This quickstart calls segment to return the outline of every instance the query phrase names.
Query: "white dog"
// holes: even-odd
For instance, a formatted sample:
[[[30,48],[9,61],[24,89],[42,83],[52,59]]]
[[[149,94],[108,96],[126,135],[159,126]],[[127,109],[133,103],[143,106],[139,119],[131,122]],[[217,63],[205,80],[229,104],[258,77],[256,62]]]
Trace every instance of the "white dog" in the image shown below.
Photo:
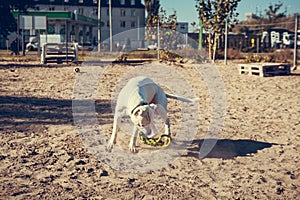
[[[146,135],[151,138],[157,130],[153,123],[154,115],[156,114],[160,115],[164,122],[165,126],[165,134],[170,136],[170,126],[169,119],[167,115],[167,98],[171,98],[180,100],[184,102],[193,102],[197,99],[189,99],[165,93],[162,88],[155,83],[151,79],[142,76],[138,76],[129,80],[129,81],[125,86],[119,93],[116,105],[114,119],[112,135],[107,148],[110,152],[116,142],[117,132],[117,128],[122,116],[126,115],[130,116],[132,123],[133,121],[134,127],[133,132],[130,141],[129,146],[130,152],[136,152],[136,138],[138,134],[138,130],[142,131]]]

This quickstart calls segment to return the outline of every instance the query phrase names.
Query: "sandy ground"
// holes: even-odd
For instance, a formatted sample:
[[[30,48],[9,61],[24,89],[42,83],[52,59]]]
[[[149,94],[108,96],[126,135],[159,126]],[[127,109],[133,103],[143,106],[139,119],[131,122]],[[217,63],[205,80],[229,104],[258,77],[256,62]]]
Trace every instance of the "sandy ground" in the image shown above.
[[[199,150],[211,121],[211,102],[208,87],[199,74],[190,65],[165,67],[181,74],[191,86],[193,91],[200,99],[199,105],[198,126],[192,143],[186,149],[182,155],[161,169],[133,173],[112,169],[111,166],[101,161],[87,147],[73,119],[72,102],[74,98],[74,85],[79,76],[85,75],[84,69],[79,73],[74,73],[74,66],[21,66],[17,67],[0,66],[0,89],[1,93],[0,104],[0,199],[300,199],[300,108],[299,103],[300,69],[289,76],[260,77],[256,76],[238,75],[237,64],[216,65],[223,79],[226,96],[226,109],[225,122],[216,146],[205,158],[199,160]],[[96,115],[102,132],[109,136],[112,128],[113,117],[111,103],[116,91],[116,83],[130,70],[138,69],[143,66],[115,65],[108,67],[102,75],[96,89],[97,93],[91,97],[96,103]],[[169,112],[174,137],[180,133],[179,122],[184,113],[180,103],[170,99]],[[128,135],[120,134],[116,144],[124,147],[127,152]],[[150,148],[138,142],[139,153],[150,153],[158,148]],[[193,132],[193,127],[187,131]]]

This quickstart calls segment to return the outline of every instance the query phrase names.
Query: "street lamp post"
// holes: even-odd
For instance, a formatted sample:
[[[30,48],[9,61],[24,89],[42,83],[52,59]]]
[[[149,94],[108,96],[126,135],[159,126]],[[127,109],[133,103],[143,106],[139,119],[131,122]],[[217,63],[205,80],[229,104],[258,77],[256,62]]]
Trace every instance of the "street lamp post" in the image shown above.
[[[298,36],[297,34],[298,30],[298,16],[296,13],[295,18],[295,27],[294,42],[294,53],[293,64],[293,68],[291,69],[296,70],[297,68],[297,44],[298,40],[297,42]]]
[[[228,41],[228,16],[226,17],[225,28],[225,40],[224,55],[224,64],[227,65],[227,55]]]
[[[109,21],[110,35],[110,52],[112,52],[113,43],[112,36],[112,2],[113,1],[109,0]]]
[[[202,39],[203,31],[203,23],[201,17],[199,17],[199,39],[198,43],[199,41],[198,48],[199,50],[203,48],[203,43],[202,45],[203,41],[203,37]],[[200,4],[204,3],[203,2],[203,0],[200,0]]]
[[[98,52],[101,52],[101,0],[98,0]]]
[[[158,14],[157,21],[157,58],[159,62],[160,59],[160,19]]]

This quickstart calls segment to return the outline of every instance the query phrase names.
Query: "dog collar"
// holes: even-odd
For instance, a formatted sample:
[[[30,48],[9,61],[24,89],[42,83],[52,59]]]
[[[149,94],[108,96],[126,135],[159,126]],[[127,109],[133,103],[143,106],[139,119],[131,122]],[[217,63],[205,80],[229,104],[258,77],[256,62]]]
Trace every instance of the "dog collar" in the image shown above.
[[[134,108],[131,112],[131,114],[133,114],[135,109],[137,109],[139,106],[150,105],[146,102],[142,102],[140,103],[135,107]]]

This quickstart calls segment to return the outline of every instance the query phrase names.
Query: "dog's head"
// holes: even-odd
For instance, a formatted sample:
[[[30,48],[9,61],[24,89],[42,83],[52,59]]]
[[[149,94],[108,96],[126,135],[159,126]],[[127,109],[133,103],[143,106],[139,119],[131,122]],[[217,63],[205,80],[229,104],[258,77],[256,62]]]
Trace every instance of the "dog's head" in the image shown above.
[[[142,105],[135,108],[130,116],[131,119],[134,124],[139,130],[148,135],[149,134],[151,133],[151,129],[150,124],[153,123],[154,114],[155,112],[156,106],[155,104],[151,104],[149,105]]]

